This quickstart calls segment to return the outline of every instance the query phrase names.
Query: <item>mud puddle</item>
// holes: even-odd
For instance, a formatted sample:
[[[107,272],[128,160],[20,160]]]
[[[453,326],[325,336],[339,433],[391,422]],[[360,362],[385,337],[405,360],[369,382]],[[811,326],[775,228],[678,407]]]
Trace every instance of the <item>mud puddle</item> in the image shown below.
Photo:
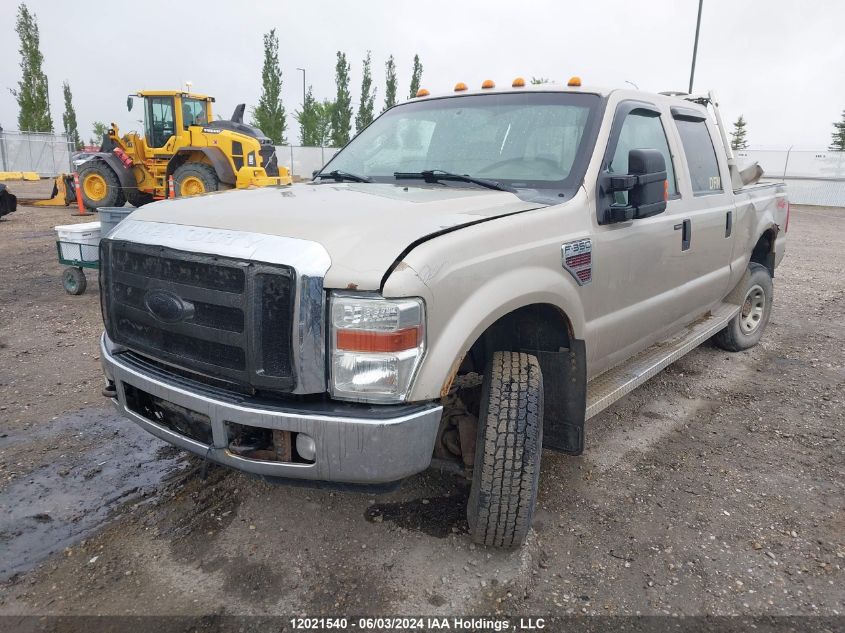
[[[111,409],[98,408],[78,411],[28,428],[0,435],[0,530],[0,549],[4,552],[0,564],[0,583],[31,568],[48,556],[73,544],[106,523],[126,503],[154,496],[160,484],[170,475],[180,472],[186,465],[185,454],[145,432],[132,423],[116,415]]]
[[[467,533],[466,511],[467,495],[462,493],[454,495],[411,500],[405,502],[372,504],[365,512],[365,519],[370,522],[391,522],[402,528],[414,531],[418,531],[437,538],[444,538],[453,533]]]

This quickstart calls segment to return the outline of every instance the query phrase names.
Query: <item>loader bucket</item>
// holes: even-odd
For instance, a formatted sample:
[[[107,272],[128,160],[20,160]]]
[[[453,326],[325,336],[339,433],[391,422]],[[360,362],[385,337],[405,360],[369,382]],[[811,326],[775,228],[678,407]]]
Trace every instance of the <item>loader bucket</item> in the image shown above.
[[[12,193],[8,191],[5,184],[0,184],[0,220],[4,216],[13,212],[16,211],[17,203],[17,198]]]
[[[51,199],[33,201],[33,206],[68,206],[76,201],[76,193],[73,181],[73,176],[65,174],[61,174],[55,179]]]

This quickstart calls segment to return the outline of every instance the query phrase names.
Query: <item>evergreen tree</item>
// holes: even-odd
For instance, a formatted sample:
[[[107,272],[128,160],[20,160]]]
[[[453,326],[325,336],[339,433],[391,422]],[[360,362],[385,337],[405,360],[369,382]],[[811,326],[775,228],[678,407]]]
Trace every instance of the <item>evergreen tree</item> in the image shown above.
[[[262,71],[262,91],[257,107],[252,108],[252,124],[258,128],[277,145],[286,143],[285,133],[286,129],[285,111],[281,98],[282,76],[278,55],[278,39],[275,29],[271,29],[268,33],[264,34],[264,61]]]
[[[350,65],[347,61],[345,53],[338,51],[336,66],[336,96],[332,110],[331,123],[331,139],[334,147],[342,147],[349,142],[351,133],[352,115],[351,95],[349,89],[349,77]]]
[[[393,56],[391,55],[385,65],[386,69],[386,77],[385,96],[384,111],[392,107],[396,104],[397,85],[395,64]]]
[[[730,144],[732,150],[742,150],[747,149],[748,145],[746,138],[747,133],[746,126],[746,122],[741,114],[740,116],[734,123],[734,129],[730,134],[732,138]]]
[[[79,134],[77,120],[75,110],[72,101],[72,94],[69,84],[66,80],[63,85],[64,104],[65,108],[63,116],[63,124],[65,133],[70,143],[77,151],[82,150],[83,144]]]
[[[316,134],[317,145],[322,146],[329,146],[332,141],[332,120],[334,109],[334,102],[325,98],[322,102],[316,102],[315,106],[317,123]]]
[[[25,4],[21,3],[18,8],[15,28],[20,38],[20,47],[22,79],[17,83],[20,88],[11,90],[19,105],[18,126],[21,131],[44,132],[53,132],[53,124],[49,108],[48,81],[42,69],[43,56],[40,50],[40,39],[36,16],[28,10]]]
[[[316,108],[317,104],[313,96],[313,91],[311,86],[309,86],[303,104],[302,111],[295,111],[295,117],[300,126],[300,143],[304,146],[314,146],[318,145],[317,136],[318,117]]]
[[[376,96],[376,90],[372,88],[371,63],[371,54],[368,50],[366,57],[363,61],[363,71],[360,101],[357,114],[355,119],[356,133],[360,132],[364,128],[372,122],[374,114],[374,103]]]
[[[423,71],[423,67],[417,54],[415,54],[414,59],[412,75],[410,86],[409,98],[415,98],[420,87],[422,73]]]
[[[843,109],[841,121],[833,124],[835,130],[832,134],[832,142],[829,148],[832,151],[845,151],[845,111]]]

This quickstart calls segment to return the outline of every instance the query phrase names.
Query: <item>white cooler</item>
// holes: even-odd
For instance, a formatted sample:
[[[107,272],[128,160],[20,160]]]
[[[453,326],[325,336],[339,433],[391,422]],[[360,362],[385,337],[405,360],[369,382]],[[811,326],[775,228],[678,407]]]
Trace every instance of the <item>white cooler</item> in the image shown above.
[[[55,226],[60,244],[62,258],[64,259],[94,262],[98,261],[101,232],[101,225],[99,221],[93,222]]]

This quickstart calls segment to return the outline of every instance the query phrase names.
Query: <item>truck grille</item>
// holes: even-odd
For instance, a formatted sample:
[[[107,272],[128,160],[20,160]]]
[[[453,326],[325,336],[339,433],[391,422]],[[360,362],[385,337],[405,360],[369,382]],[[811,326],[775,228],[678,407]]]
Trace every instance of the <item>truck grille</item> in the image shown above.
[[[277,177],[279,176],[278,160],[275,146],[271,143],[263,143],[260,147],[261,166],[264,168],[268,176]]]
[[[187,370],[257,388],[284,391],[293,390],[295,379],[292,364],[292,323],[294,303],[295,273],[292,268],[182,251],[163,247],[103,239],[101,243],[101,282],[104,320],[110,340],[141,355]]]

